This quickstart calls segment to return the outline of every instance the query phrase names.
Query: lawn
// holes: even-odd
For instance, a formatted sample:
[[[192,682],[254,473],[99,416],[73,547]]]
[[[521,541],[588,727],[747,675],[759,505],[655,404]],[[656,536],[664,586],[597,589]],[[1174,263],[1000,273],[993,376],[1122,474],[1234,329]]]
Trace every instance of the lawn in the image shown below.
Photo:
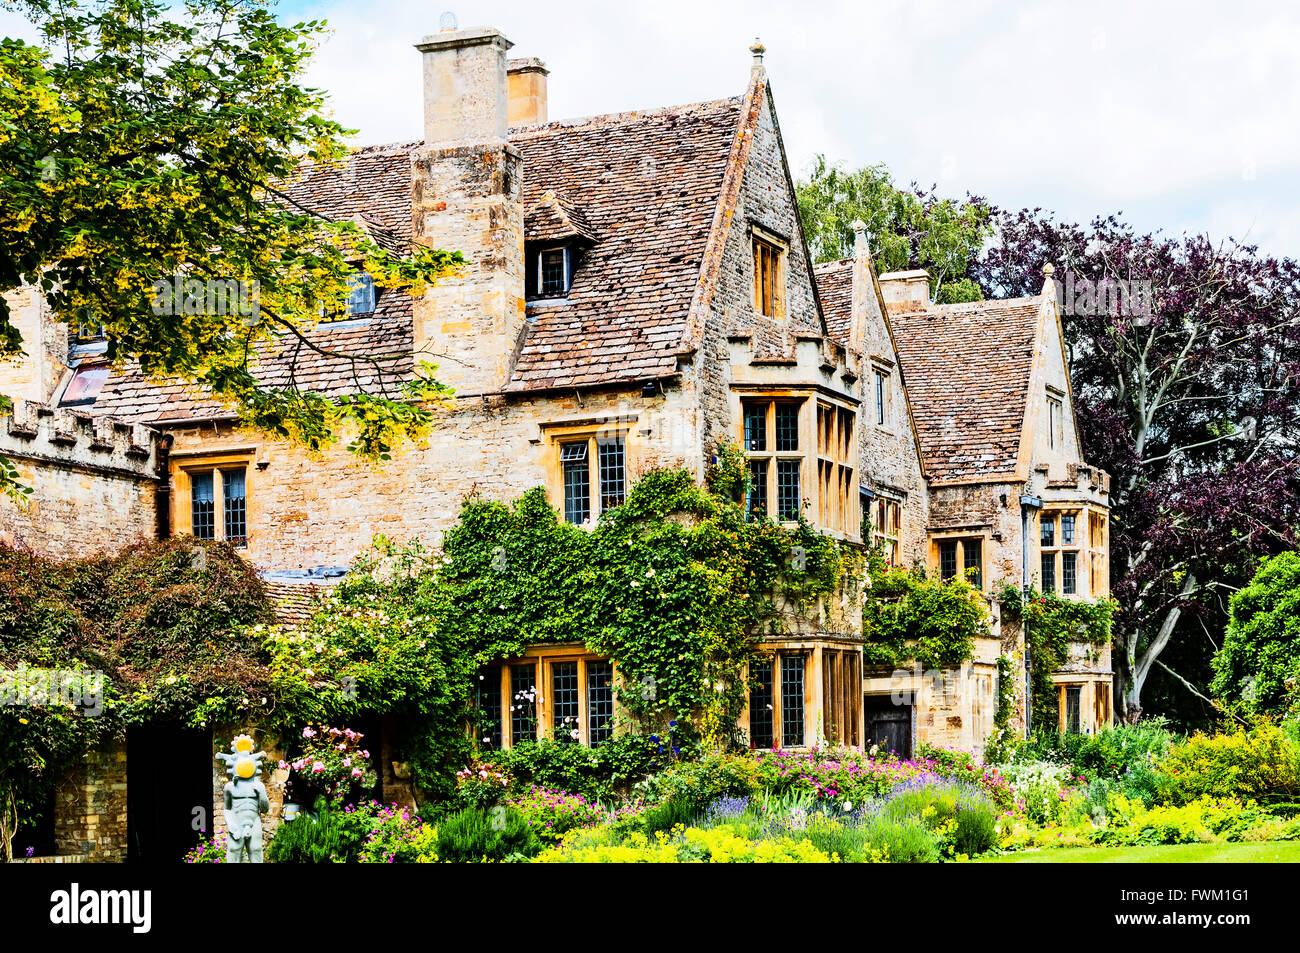
[[[1060,848],[1026,851],[983,859],[979,862],[1002,863],[1259,863],[1300,862],[1300,841],[1274,841],[1257,843],[1217,843],[1138,847],[1102,847]]]

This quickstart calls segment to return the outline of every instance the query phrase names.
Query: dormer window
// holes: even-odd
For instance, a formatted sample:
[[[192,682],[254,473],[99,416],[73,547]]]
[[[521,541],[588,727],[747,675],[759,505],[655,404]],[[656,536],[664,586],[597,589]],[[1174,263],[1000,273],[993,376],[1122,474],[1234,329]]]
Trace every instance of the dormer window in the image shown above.
[[[372,314],[376,310],[377,292],[373,277],[364,273],[357,273],[348,279],[349,293],[346,308],[341,310],[331,310],[322,304],[321,309],[321,317],[326,320],[343,320]]]
[[[541,297],[562,297],[568,293],[570,282],[570,258],[568,246],[542,250],[538,255],[537,266],[537,288]]]
[[[351,290],[348,302],[348,316],[355,316],[373,313],[375,309],[376,301],[375,285],[372,277],[366,274],[359,274],[352,277],[349,282]]]

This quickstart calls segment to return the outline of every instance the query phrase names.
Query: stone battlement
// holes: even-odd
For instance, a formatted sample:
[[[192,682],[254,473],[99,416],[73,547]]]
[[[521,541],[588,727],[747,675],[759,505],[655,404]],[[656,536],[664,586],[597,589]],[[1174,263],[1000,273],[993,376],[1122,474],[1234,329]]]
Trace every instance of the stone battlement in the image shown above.
[[[26,460],[102,472],[107,471],[148,481],[155,478],[161,434],[146,426],[68,408],[56,408],[29,401],[16,401],[12,414],[0,418],[0,455],[17,461]]]

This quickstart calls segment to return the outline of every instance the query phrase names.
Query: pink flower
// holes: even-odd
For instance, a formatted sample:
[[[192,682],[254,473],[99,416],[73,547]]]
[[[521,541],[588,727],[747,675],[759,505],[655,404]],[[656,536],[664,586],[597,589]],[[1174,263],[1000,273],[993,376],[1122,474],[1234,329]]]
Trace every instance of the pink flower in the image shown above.
[[[314,773],[319,773],[324,770],[324,766],[320,761],[315,762],[312,769]]]

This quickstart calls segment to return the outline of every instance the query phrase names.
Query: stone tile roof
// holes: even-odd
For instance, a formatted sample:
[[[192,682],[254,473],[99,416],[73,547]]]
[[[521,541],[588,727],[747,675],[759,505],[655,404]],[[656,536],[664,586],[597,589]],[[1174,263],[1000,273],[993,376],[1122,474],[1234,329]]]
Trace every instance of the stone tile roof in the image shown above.
[[[414,367],[411,300],[408,295],[380,293],[372,315],[318,324],[303,335],[318,348],[331,353],[323,354],[286,333],[277,344],[258,347],[251,365],[255,377],[265,387],[285,388],[293,385],[330,396],[361,392],[396,396],[395,387],[410,377]],[[232,417],[232,411],[212,398],[208,389],[173,381],[160,381],[145,376],[136,364],[111,373],[94,405],[94,412],[140,422],[158,422]]]
[[[1021,298],[936,306],[907,313],[889,312],[927,474],[936,483],[966,482],[1013,476],[1016,471],[1042,298]]]
[[[526,207],[537,202],[548,189],[562,195],[584,214],[598,240],[581,257],[567,298],[558,304],[529,308],[530,328],[507,390],[531,390],[630,381],[674,374],[728,160],[741,116],[740,97],[715,102],[557,122],[515,130],[509,138],[523,153],[523,197]]]
[[[814,268],[814,278],[829,333],[840,344],[847,346],[851,326],[853,258],[817,264]]]
[[[509,139],[523,155],[522,196],[529,239],[581,236],[583,249],[567,298],[528,308],[529,327],[508,390],[525,391],[637,381],[674,374],[744,101],[737,97],[713,102],[555,122],[511,130]],[[338,168],[308,166],[282,189],[281,198],[297,207],[357,222],[382,246],[402,251],[411,242],[411,156],[422,144],[410,142],[362,148]],[[307,336],[322,347],[357,355],[375,347],[390,355],[404,346],[407,354],[381,373],[355,378],[351,361],[312,355],[295,341],[285,340],[280,351],[263,346],[252,370],[261,383],[286,386],[293,355],[297,355],[298,385],[337,395],[401,378],[411,371],[411,299],[402,293],[382,294],[374,318],[360,331],[322,324]],[[93,411],[146,422],[231,416],[199,388],[146,378],[135,366],[112,373]]]
[[[526,241],[559,241],[578,238],[591,242],[596,240],[596,234],[583,213],[564,197],[548,189],[537,202],[526,210],[524,217],[524,233]]]
[[[316,603],[325,590],[319,586],[308,584],[297,584],[278,582],[263,582],[268,598],[271,602],[276,621],[286,625],[300,625],[307,622],[312,616]]]

